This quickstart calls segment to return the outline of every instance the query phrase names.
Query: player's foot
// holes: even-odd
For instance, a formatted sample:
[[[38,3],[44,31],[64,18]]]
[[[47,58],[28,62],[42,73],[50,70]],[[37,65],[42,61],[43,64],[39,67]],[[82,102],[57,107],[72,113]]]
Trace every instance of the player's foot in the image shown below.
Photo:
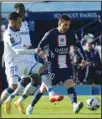
[[[75,113],[79,113],[79,112],[83,107],[83,102],[81,102],[77,103],[74,107],[73,112]]]
[[[19,111],[19,112],[23,112],[21,113],[25,114],[25,110],[23,104],[23,103],[16,101],[15,100],[14,104],[17,108]]]
[[[63,100],[64,96],[56,94],[53,94],[50,98],[50,102],[60,101]]]
[[[31,115],[33,111],[34,106],[33,108],[31,105],[29,105],[26,110],[26,114],[29,115]]]
[[[7,114],[11,114],[11,104],[5,103],[4,106],[5,106],[4,109]]]

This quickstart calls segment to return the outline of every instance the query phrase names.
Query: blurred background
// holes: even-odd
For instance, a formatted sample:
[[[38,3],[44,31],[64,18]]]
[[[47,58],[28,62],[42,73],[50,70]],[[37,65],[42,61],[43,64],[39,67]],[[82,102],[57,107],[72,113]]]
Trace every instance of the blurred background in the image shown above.
[[[57,27],[57,21],[58,17],[62,14],[67,14],[72,20],[71,29],[77,34],[80,41],[81,42],[82,42],[85,35],[89,33],[93,35],[94,37],[95,48],[99,51],[100,57],[101,59],[101,47],[102,43],[101,34],[102,30],[101,15],[101,2],[61,2],[56,2],[47,1],[43,2],[21,2],[25,5],[26,11],[25,18],[28,22],[29,26],[31,39],[32,45],[36,48],[39,42],[47,31],[55,27]],[[4,32],[7,27],[8,23],[7,22],[7,14],[14,11],[13,7],[16,2],[2,2],[1,7],[1,14],[2,18],[1,27],[1,42],[3,42],[2,37]],[[6,78],[4,70],[4,67],[2,67],[2,75],[3,89],[7,87]],[[100,83],[102,79],[100,77],[102,76],[99,76],[99,78],[96,82],[96,84],[100,84]],[[83,85],[80,81],[79,85]],[[91,84],[94,84],[94,82],[91,82]],[[1,53],[1,49],[0,51]],[[59,83],[58,85],[60,85]]]

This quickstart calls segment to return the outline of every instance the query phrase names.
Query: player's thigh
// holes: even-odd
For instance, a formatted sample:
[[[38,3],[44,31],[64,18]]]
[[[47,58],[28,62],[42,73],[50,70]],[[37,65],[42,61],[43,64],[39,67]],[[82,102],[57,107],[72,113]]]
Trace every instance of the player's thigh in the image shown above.
[[[60,83],[62,82],[62,83],[66,82],[67,78],[69,81],[67,82],[72,82],[69,80],[72,79],[73,74],[70,68],[64,68],[62,69],[58,69],[60,70],[56,71],[55,76],[56,77],[52,80],[53,84],[57,85],[55,84]],[[70,83],[70,84],[71,84],[72,83]]]
[[[69,88],[73,87],[74,83],[74,80],[72,79],[68,79],[66,80],[65,80],[63,84],[65,88]]]
[[[71,66],[70,68],[64,69],[64,74],[63,72],[64,77],[63,84],[65,88],[69,88],[73,86],[74,85],[73,74]]]
[[[40,63],[36,62],[36,63],[32,65],[32,64],[31,62],[28,68],[28,74],[38,74],[43,71],[43,65]]]
[[[20,63],[13,63],[9,65],[8,65],[5,70],[7,78],[7,80],[10,85],[13,84],[18,84],[18,80],[19,81],[21,77],[23,72],[25,72],[23,70],[24,68],[23,67],[25,66]]]
[[[19,77],[17,76],[7,76],[7,80],[9,87],[13,89],[14,90],[17,88],[18,84]]]

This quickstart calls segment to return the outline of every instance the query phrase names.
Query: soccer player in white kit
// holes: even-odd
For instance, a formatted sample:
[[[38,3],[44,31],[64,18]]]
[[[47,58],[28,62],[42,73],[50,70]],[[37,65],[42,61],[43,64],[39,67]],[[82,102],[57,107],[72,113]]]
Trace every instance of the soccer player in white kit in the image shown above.
[[[29,32],[28,23],[27,22],[23,20],[20,28],[20,34],[22,38],[22,47],[23,49],[27,49],[32,46],[31,45],[31,44]],[[1,96],[1,103],[3,103],[10,94],[17,88],[18,83],[19,82],[15,80],[15,82],[11,82],[13,81],[10,79],[8,79],[9,85],[9,87],[4,90]],[[16,10],[14,11],[21,13],[19,14],[23,17],[21,18],[24,18],[25,10],[24,5],[22,4],[17,3],[17,5],[16,3],[14,7]],[[32,59],[33,56],[28,57],[30,56],[28,56],[27,55],[26,60],[27,58]],[[19,12],[19,9],[16,9],[20,6],[21,6],[21,10]],[[10,59],[5,59],[5,64],[7,64],[7,61]],[[14,70],[16,70],[12,68],[12,73],[13,71]],[[13,39],[10,40],[13,42]],[[14,67],[17,68],[17,66]],[[7,72],[7,69],[6,70]]]
[[[8,61],[5,63],[6,69],[7,78],[8,80],[10,79],[9,85],[11,84],[15,84],[16,81],[17,83],[20,77],[21,79],[22,74],[28,76],[30,71],[31,71],[31,73],[39,74],[42,67],[42,64],[37,62],[36,61],[33,55],[35,53],[39,53],[39,50],[37,49],[27,49],[26,50],[25,45],[22,41],[22,38],[19,31],[21,25],[22,19],[19,14],[14,12],[15,13],[11,13],[8,18],[9,24],[9,26],[7,30],[5,31],[4,36],[4,42],[5,50],[4,50],[6,54],[5,57],[5,61]],[[7,100],[6,101],[6,108],[5,108],[7,113],[11,113],[11,104],[10,104],[12,100],[16,95],[18,93],[25,88],[21,85],[18,85],[18,90],[9,96]],[[42,76],[41,77],[46,87],[48,92],[51,97],[52,99],[53,97],[53,95],[51,93],[53,92],[52,87],[47,80],[48,76],[44,75]],[[32,58],[29,57],[31,56]]]
[[[28,49],[32,47],[31,40],[30,42],[30,37],[28,25],[27,21],[24,20],[25,8],[23,4],[21,3],[16,3],[14,6],[15,12],[19,13],[22,17],[23,19],[20,29],[20,34],[22,38],[22,48],[24,49]],[[12,92],[17,88],[18,82],[19,81],[12,82],[11,79],[8,79],[9,83],[10,83],[9,87],[4,90],[1,96],[1,103],[3,103]],[[34,93],[35,87],[30,83],[26,89],[25,93],[27,93],[27,92],[29,89],[31,94],[33,90]],[[28,59],[32,60],[34,56],[25,56],[26,58],[24,59]],[[25,80],[26,79],[28,80],[28,76],[27,78],[25,76]],[[29,82],[27,81],[26,81],[27,84]],[[6,58],[5,60],[7,60]],[[27,95],[29,95],[28,93]]]

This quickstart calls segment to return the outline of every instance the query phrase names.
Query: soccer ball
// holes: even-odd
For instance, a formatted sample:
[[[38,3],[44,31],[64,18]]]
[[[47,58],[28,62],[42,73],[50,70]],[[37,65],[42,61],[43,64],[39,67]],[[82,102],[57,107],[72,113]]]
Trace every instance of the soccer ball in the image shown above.
[[[93,111],[97,110],[100,106],[100,100],[96,97],[90,97],[92,98],[88,98],[86,102],[87,106],[87,108]]]

